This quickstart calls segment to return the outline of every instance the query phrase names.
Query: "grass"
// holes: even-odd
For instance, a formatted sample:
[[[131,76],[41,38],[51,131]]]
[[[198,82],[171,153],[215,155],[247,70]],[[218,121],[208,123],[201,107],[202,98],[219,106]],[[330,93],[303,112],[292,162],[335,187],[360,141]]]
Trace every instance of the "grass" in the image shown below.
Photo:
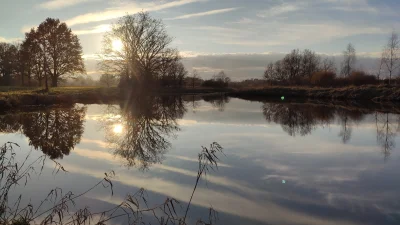
[[[296,98],[327,99],[344,100],[372,100],[377,102],[390,101],[400,101],[400,88],[381,85],[367,85],[363,86],[352,86],[336,88],[309,87],[299,86],[267,86],[256,88],[255,87],[235,89],[231,88],[205,88],[201,87],[191,88],[167,88],[151,90],[149,93],[168,95],[174,94],[178,95],[195,94],[226,93],[229,97],[251,98],[280,97],[282,96]],[[124,96],[117,87],[112,87],[108,88],[102,87],[63,87],[51,88],[47,94],[41,88],[13,87],[0,87],[0,109],[9,109],[28,106],[53,105],[53,104],[94,103],[112,103],[124,98]]]
[[[391,87],[383,85],[378,86],[374,85],[366,85],[364,86],[352,86],[336,88],[308,87],[292,86],[293,87],[279,86],[272,86],[260,88],[245,88],[230,92],[228,95],[232,97],[240,97],[244,98],[257,97],[279,97],[283,96],[288,97],[302,98],[347,100],[362,100],[385,101],[400,101],[400,87]]]
[[[48,93],[44,92],[43,89],[35,88],[6,87],[5,87],[0,87],[0,109],[8,109],[29,106],[49,105],[60,104],[85,103],[109,103],[117,100],[120,98],[119,89],[115,87],[110,88],[92,87],[64,87],[50,88]]]

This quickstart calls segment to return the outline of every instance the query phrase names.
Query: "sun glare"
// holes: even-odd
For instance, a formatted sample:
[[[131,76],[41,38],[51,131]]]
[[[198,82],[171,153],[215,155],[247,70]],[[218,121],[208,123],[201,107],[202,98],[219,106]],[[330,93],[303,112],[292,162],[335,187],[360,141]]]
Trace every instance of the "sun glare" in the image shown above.
[[[113,132],[117,134],[118,134],[122,133],[123,129],[123,126],[120,124],[116,124],[115,126],[114,124]]]
[[[123,47],[123,44],[121,40],[115,39],[117,40],[113,40],[112,43],[112,47],[114,51],[121,51]]]

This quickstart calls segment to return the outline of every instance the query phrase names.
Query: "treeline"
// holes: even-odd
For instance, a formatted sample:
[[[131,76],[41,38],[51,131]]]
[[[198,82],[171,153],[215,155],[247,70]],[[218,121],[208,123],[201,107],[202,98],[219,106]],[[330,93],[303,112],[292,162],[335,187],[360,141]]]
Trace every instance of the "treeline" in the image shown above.
[[[57,87],[60,82],[75,74],[85,74],[85,68],[82,57],[82,49],[78,37],[72,33],[71,29],[64,23],[57,19],[48,18],[36,28],[33,28],[25,34],[25,39],[20,43],[15,44],[5,43],[0,43],[0,85],[44,86],[48,89],[49,85]]]
[[[393,31],[387,44],[384,48],[379,62],[376,74],[372,74],[355,67],[357,60],[355,47],[350,43],[343,52],[343,61],[341,62],[339,70],[334,60],[329,58],[322,58],[314,52],[308,49],[301,51],[298,49],[293,50],[281,60],[268,64],[263,77],[269,84],[276,85],[305,85],[328,86],[365,85],[363,84],[377,84],[381,83],[382,77],[386,77],[382,82],[390,84],[395,75],[397,80],[399,76],[400,60],[400,43],[398,35]]]

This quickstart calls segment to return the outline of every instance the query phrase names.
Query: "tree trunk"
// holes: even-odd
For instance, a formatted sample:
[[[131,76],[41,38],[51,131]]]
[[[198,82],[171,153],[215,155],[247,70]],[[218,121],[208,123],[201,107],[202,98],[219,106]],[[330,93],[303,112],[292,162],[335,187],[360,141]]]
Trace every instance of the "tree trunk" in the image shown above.
[[[58,84],[57,79],[58,81],[57,77],[52,77],[52,87],[57,87],[57,82]]]
[[[21,73],[21,86],[24,86],[24,73]]]

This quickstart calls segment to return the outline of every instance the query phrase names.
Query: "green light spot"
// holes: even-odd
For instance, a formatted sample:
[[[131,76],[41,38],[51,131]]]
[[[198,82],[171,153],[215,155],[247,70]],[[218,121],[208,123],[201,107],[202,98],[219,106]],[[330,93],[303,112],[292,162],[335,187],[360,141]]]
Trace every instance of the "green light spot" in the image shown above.
[[[285,184],[287,182],[284,180],[282,180],[282,183]]]
[[[281,100],[284,100],[285,97],[283,96],[282,95]]]

